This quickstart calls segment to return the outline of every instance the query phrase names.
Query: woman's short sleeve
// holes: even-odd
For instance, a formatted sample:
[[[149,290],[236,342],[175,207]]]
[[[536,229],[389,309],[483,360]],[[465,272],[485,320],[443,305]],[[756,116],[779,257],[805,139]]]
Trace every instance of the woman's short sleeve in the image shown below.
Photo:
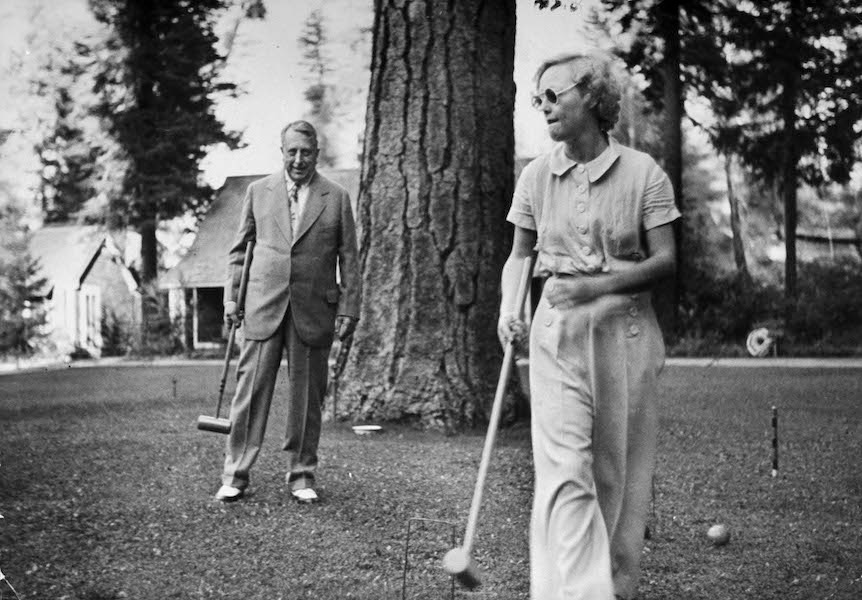
[[[681,214],[674,203],[674,194],[671,182],[668,175],[655,163],[649,171],[643,202],[643,226],[646,231],[672,222],[681,217]]]
[[[507,220],[517,226],[529,230],[537,230],[531,197],[535,188],[536,178],[534,163],[529,163],[522,171],[516,184],[510,209],[507,215]]]

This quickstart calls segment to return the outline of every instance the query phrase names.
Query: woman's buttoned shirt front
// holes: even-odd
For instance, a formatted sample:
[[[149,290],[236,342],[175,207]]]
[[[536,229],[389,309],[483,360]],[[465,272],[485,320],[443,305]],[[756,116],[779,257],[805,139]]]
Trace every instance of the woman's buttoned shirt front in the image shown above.
[[[583,165],[567,157],[563,143],[528,164],[519,178],[507,220],[520,227],[537,232],[537,274],[547,276],[555,274],[593,274],[623,270],[647,257],[644,231],[671,222],[680,217],[669,178],[649,155],[621,145],[609,137],[609,145],[598,157]]]

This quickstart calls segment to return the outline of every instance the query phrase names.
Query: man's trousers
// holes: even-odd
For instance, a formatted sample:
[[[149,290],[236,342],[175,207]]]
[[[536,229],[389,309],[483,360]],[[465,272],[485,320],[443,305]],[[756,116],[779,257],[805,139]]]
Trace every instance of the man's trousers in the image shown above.
[[[287,421],[283,448],[288,454],[288,467],[286,478],[291,491],[313,486],[321,427],[321,409],[327,384],[329,347],[310,347],[300,339],[293,322],[291,310],[289,306],[284,320],[274,334],[266,340],[245,340],[241,349],[237,371],[237,386],[231,406],[230,416],[232,427],[227,440],[222,483],[245,490],[249,483],[249,472],[257,457],[264,439],[271,402],[282,355],[282,349],[286,349],[288,374]]]

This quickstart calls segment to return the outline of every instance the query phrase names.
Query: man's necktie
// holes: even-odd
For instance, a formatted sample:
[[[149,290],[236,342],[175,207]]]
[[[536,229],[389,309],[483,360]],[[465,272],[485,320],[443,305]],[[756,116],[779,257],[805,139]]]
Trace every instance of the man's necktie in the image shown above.
[[[289,208],[292,232],[295,237],[297,231],[299,216],[299,201],[298,197],[299,189],[299,185],[294,185],[288,192],[289,200],[290,204]]]

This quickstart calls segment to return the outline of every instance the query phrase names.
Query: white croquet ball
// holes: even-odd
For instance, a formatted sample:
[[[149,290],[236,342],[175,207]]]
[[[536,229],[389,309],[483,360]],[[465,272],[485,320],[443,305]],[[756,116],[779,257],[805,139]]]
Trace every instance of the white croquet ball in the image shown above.
[[[722,546],[728,543],[730,539],[730,532],[727,526],[723,524],[714,524],[707,532],[707,536],[715,546]]]

